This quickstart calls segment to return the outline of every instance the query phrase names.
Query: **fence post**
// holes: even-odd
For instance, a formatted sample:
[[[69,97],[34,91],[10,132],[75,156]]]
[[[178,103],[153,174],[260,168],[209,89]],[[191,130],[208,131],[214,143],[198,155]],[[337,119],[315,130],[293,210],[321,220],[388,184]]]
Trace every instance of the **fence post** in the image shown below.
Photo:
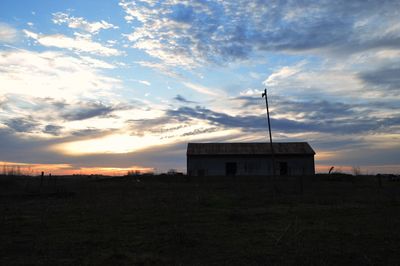
[[[42,188],[44,176],[44,171],[41,172],[40,185],[40,193],[42,190]]]

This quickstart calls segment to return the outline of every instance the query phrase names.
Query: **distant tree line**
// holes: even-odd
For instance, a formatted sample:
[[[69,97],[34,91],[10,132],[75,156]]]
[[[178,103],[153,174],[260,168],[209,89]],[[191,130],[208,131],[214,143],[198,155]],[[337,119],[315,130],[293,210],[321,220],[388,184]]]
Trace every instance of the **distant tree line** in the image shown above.
[[[34,171],[29,167],[22,167],[19,165],[11,165],[3,164],[0,171],[0,175],[5,176],[29,176],[34,174]]]

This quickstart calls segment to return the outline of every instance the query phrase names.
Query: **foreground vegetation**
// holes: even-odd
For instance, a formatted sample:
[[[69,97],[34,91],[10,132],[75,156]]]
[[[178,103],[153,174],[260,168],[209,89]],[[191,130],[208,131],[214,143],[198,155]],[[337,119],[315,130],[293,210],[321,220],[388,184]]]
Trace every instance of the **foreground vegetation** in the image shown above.
[[[400,265],[400,182],[391,182],[385,179],[380,181],[375,177],[355,177],[335,175],[297,178],[281,178],[273,182],[265,178],[187,178],[183,176],[161,176],[110,178],[59,177],[50,179],[3,177],[0,182],[0,265],[218,265]]]

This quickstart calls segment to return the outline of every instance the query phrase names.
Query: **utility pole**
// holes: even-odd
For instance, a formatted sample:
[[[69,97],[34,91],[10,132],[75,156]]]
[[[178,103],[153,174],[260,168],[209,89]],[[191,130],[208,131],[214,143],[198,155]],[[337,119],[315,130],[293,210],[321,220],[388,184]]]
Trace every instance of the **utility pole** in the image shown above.
[[[270,146],[272,158],[272,176],[276,175],[275,174],[275,162],[273,146],[272,141],[272,137],[271,128],[269,112],[268,100],[267,93],[267,88],[266,90],[265,88],[264,93],[262,93],[262,97],[264,98],[265,97],[267,113],[267,117],[268,123],[269,132]]]

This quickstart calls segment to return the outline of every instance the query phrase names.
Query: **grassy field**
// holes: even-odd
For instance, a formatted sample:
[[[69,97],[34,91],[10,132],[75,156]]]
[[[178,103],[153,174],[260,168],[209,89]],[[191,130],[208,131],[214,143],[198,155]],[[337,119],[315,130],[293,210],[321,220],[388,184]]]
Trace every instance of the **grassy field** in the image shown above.
[[[282,178],[272,184],[267,178],[194,178],[160,176],[156,177],[98,179],[92,178],[60,178],[46,179],[40,187],[40,178],[26,178],[2,177],[0,181],[0,265],[345,265],[400,265],[400,183],[383,180],[381,188],[376,177],[321,176],[303,177],[303,187],[297,178]]]

